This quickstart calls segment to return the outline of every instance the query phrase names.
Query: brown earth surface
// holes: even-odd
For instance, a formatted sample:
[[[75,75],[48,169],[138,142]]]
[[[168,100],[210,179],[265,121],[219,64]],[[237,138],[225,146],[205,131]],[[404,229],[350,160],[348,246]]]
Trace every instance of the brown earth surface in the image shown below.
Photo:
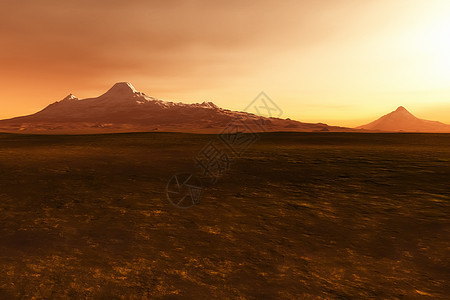
[[[0,299],[175,299],[180,298],[207,299],[445,299],[450,293],[449,230],[450,196],[448,185],[450,173],[450,135],[441,134],[286,133],[266,133],[232,164],[228,172],[214,185],[205,185],[204,194],[199,204],[189,209],[177,209],[168,202],[165,189],[168,179],[177,172],[193,170],[193,158],[215,135],[163,133],[59,136],[0,134]]]

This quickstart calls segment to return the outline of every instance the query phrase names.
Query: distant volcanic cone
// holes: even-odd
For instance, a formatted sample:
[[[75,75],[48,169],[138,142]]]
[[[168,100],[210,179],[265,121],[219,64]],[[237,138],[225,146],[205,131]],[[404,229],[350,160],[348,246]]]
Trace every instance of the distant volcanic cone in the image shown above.
[[[401,106],[394,111],[380,118],[375,121],[365,125],[357,127],[357,129],[373,130],[391,132],[431,132],[429,133],[438,132],[450,132],[450,125],[445,124],[437,121],[432,121],[420,119],[411,114],[407,109]]]

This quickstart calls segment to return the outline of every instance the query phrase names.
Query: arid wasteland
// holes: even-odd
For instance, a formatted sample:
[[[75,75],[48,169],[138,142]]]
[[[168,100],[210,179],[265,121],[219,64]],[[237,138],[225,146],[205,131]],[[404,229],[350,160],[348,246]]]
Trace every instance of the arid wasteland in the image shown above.
[[[24,3],[0,0],[0,238],[0,300],[26,299],[450,299],[450,31],[450,4],[445,0],[239,1],[172,0],[168,1],[68,1],[40,0]]]

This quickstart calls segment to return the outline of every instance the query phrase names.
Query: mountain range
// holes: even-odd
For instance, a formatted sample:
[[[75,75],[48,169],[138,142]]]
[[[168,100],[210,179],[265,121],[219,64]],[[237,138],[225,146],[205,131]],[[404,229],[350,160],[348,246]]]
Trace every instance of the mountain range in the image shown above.
[[[71,93],[63,99],[49,105],[39,112],[29,115],[4,120],[0,120],[0,131],[5,132],[68,134],[131,132],[146,132],[151,131],[174,132],[209,133],[218,133],[231,124],[235,130],[240,132],[259,131],[275,132],[280,131],[309,132],[445,132],[450,132],[450,126],[439,122],[423,120],[415,117],[403,107],[399,107],[396,111],[390,113],[371,123],[355,128],[332,126],[322,123],[305,123],[293,120],[274,117],[266,117],[247,112],[233,111],[219,107],[211,102],[207,102],[190,104],[170,102],[154,98],[138,91],[129,82],[118,82],[103,95],[93,98],[79,99]]]

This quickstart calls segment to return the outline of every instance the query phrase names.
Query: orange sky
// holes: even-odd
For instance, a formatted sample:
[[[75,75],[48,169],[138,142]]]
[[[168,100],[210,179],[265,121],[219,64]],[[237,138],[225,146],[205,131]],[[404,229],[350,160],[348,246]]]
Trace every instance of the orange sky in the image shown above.
[[[402,105],[419,117],[450,123],[450,0],[392,0],[252,1],[205,1],[201,0],[131,1],[42,0],[24,1],[0,0],[0,119],[33,113],[71,93],[80,98],[100,95],[117,81],[130,81],[139,90],[157,98],[187,102],[213,101],[219,106],[236,110],[242,109],[263,89],[284,111],[284,117],[311,122],[324,122],[334,125],[354,126],[366,123]]]

